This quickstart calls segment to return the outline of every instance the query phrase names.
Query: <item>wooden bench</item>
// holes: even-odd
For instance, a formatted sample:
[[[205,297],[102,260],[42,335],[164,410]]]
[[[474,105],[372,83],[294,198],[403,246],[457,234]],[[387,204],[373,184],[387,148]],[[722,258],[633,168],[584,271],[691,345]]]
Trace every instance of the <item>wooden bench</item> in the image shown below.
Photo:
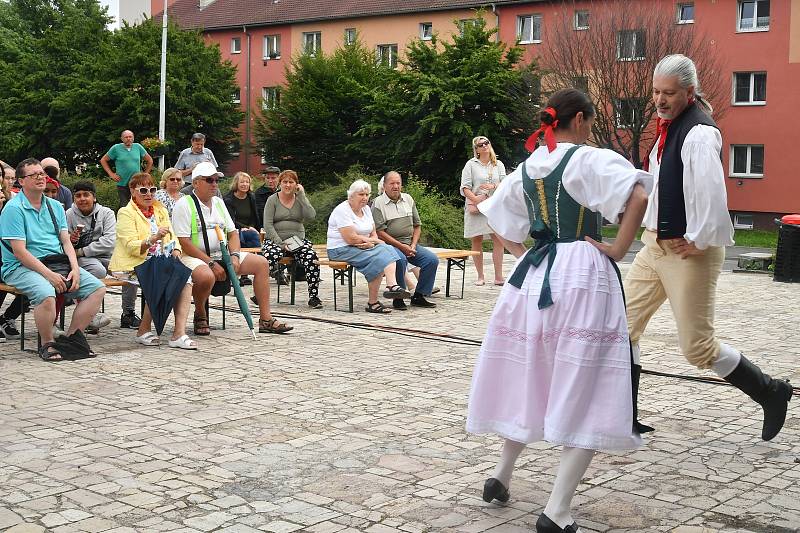
[[[6,284],[0,283],[0,292],[5,292],[17,296],[21,296],[23,299],[21,307],[22,311],[20,315],[20,349],[25,352],[25,323],[27,303],[27,299],[16,287]],[[128,284],[125,282],[114,278],[108,277],[102,280],[105,287],[121,287]],[[63,330],[64,324],[64,310],[62,309],[59,314],[60,316],[60,326]],[[103,301],[101,312],[104,312],[105,305]]]
[[[314,245],[313,248],[317,255],[321,266],[327,266],[333,270],[334,283],[333,287],[334,293],[334,310],[338,310],[337,281],[341,285],[348,285],[348,311],[353,313],[353,288],[355,284],[354,267],[344,261],[333,261],[328,258],[325,245]],[[447,261],[445,296],[450,298],[451,292],[452,269],[462,271],[462,279],[460,296],[463,300],[466,266],[466,262],[470,257],[477,256],[480,252],[469,250],[464,250],[437,248],[427,248],[432,252],[436,254],[439,259]],[[295,305],[295,290],[296,268],[292,257],[283,257],[279,262],[280,271],[291,269],[290,280],[290,304]],[[256,248],[246,248],[242,250],[257,253],[261,251]],[[277,300],[280,304],[280,283],[277,289]]]

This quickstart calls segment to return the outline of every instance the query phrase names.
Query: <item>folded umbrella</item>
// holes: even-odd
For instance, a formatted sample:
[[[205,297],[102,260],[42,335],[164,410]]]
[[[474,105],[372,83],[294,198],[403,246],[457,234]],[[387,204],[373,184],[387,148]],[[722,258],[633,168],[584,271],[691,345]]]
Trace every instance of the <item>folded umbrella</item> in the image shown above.
[[[230,281],[241,312],[245,319],[252,335],[255,340],[257,338],[255,333],[254,324],[247,300],[244,294],[233,266],[225,238],[221,229],[217,226],[215,228],[220,244],[220,248],[222,255],[222,261],[226,269],[228,278]]]
[[[191,270],[178,259],[169,255],[155,255],[134,268],[145,301],[149,307],[155,329],[158,335],[162,334],[166,322],[191,275]]]

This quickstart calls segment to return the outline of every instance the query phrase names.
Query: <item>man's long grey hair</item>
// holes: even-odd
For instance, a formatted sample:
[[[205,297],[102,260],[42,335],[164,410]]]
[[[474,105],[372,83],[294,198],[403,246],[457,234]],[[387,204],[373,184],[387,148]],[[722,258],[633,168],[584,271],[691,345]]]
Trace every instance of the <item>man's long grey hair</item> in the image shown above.
[[[659,61],[654,70],[654,76],[674,76],[678,78],[679,84],[682,88],[686,89],[690,86],[694,86],[695,99],[696,103],[710,115],[714,109],[702,93],[695,64],[691,59],[681,54],[674,54],[666,56]]]

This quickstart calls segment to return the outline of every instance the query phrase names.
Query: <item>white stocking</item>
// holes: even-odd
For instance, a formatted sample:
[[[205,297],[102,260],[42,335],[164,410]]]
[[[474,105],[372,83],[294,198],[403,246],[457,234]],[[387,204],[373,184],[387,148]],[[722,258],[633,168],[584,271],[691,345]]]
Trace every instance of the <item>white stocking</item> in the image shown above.
[[[717,358],[712,365],[712,369],[719,377],[724,378],[728,376],[739,364],[742,356],[740,352],[732,347],[724,343],[720,343],[720,350]]]
[[[593,458],[595,451],[587,449],[564,447],[561,457],[558,473],[549,499],[544,511],[544,514],[560,527],[563,528],[573,523],[570,511],[571,502],[576,489]]]
[[[496,467],[492,477],[498,480],[508,489],[517,458],[524,449],[526,445],[506,438],[502,449],[500,461]]]

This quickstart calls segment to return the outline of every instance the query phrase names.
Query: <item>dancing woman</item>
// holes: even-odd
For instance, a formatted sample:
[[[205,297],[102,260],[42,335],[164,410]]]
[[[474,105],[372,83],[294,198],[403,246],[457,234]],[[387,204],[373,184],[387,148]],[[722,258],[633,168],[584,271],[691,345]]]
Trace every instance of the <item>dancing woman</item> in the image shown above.
[[[519,259],[495,306],[475,368],[469,402],[467,430],[472,433],[496,433],[505,439],[499,464],[484,486],[483,500],[507,502],[514,463],[527,443],[542,440],[564,446],[559,469],[550,498],[536,525],[537,533],[578,532],[569,510],[573,495],[596,450],[632,450],[641,444],[632,398],[632,366],[623,295],[616,263],[627,252],[644,215],[653,176],[635,168],[621,156],[609,150],[582,146],[590,135],[595,112],[589,97],[573,88],[555,92],[541,115],[542,126],[525,144],[531,151],[540,133],[544,133],[546,145],[539,148],[505,180],[492,197],[478,205],[492,228]],[[599,242],[601,216],[615,223],[624,210],[619,232],[613,246]],[[521,243],[530,235],[536,244],[526,252]]]

